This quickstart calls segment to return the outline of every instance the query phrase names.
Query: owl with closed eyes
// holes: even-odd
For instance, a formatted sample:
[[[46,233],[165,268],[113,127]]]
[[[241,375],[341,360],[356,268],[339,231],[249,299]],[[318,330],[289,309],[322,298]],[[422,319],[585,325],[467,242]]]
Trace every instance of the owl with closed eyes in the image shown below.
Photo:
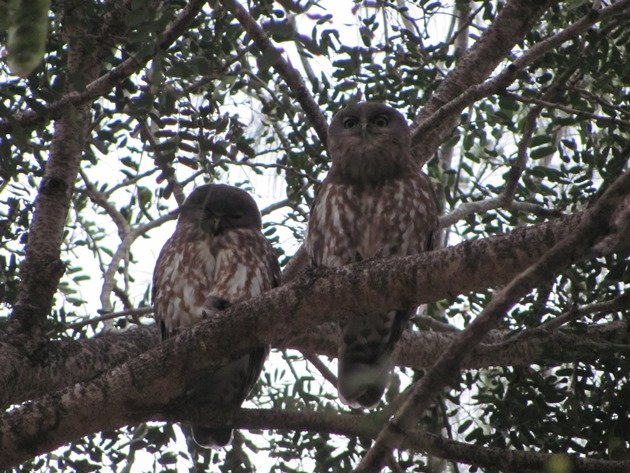
[[[334,116],[328,131],[328,151],[332,161],[330,169],[319,189],[310,214],[305,244],[311,267],[337,267],[366,259],[413,255],[430,250],[434,233],[437,229],[438,213],[434,193],[429,180],[412,157],[410,149],[411,140],[409,127],[402,114],[385,104],[370,102],[362,102],[343,109]],[[392,307],[390,311],[369,313],[350,313],[341,324],[342,337],[338,358],[338,390],[341,400],[350,406],[368,408],[376,405],[384,393],[393,364],[393,350],[415,309],[407,307]]]
[[[193,190],[181,207],[175,232],[162,248],[155,267],[153,279],[153,300],[156,320],[164,340],[205,319],[214,317],[232,304],[258,295],[279,285],[280,270],[275,253],[261,232],[261,215],[253,198],[246,191],[224,184],[206,184]],[[227,364],[200,377],[187,390],[187,401],[207,405],[214,409],[234,409],[241,405],[257,381],[269,350],[269,346],[260,346]],[[226,446],[233,436],[231,428],[213,428],[192,424],[192,435],[197,445],[208,448]]]

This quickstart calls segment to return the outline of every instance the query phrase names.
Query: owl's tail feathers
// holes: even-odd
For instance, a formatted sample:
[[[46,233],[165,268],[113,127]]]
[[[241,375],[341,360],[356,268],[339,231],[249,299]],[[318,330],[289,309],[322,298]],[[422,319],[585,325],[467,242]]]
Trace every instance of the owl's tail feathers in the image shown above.
[[[351,315],[343,324],[342,328],[343,336],[340,348],[338,371],[338,390],[341,400],[352,407],[370,408],[376,406],[382,397],[389,380],[389,374],[394,364],[393,359],[393,351],[395,344],[399,339],[413,311],[392,310],[386,313],[376,313],[361,315]]]
[[[233,432],[232,429],[222,428],[211,428],[198,425],[192,425],[192,435],[193,439],[198,446],[202,448],[219,448],[224,447],[230,444]]]
[[[389,354],[372,363],[358,360],[353,360],[351,356],[343,356],[352,354],[351,353],[342,353],[339,360],[338,381],[338,392],[342,402],[352,407],[359,408],[372,408],[378,404],[388,384],[390,371],[393,365],[392,356]]]

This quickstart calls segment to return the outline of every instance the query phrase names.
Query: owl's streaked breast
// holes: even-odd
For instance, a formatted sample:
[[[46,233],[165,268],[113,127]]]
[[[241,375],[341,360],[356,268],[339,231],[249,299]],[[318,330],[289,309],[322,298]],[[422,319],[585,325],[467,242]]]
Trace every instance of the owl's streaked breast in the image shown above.
[[[330,182],[324,185],[312,211],[306,248],[314,264],[335,267],[368,258],[411,255],[426,251],[429,237],[435,226],[435,221],[428,221],[429,216],[437,215],[432,194],[427,189],[426,177],[418,174],[417,176],[389,180],[376,186],[360,186]],[[326,235],[321,234],[320,229],[327,229]]]
[[[191,326],[201,320],[204,300],[213,283],[213,269],[215,265],[215,259],[208,240],[201,240],[187,241],[175,234],[166,244],[159,258],[160,264],[153,281],[156,315],[164,324],[166,332],[171,334],[180,329]]]
[[[203,319],[204,304],[209,295],[232,303],[258,295],[272,287],[274,277],[269,266],[271,248],[261,233],[246,229],[229,230],[218,236],[189,240],[180,233],[175,234],[166,244],[160,255],[158,268],[153,281],[156,316],[163,323],[167,333],[172,334],[183,328],[187,328]]]

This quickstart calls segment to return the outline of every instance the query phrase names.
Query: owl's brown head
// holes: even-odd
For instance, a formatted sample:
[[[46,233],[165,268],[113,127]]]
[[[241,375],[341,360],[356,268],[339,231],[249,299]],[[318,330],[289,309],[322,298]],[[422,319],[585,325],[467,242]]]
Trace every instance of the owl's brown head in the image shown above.
[[[179,222],[187,222],[195,224],[197,228],[216,236],[227,230],[240,228],[261,229],[261,216],[257,205],[252,197],[246,192],[236,187],[224,184],[207,184],[198,187],[189,195],[180,209]]]
[[[357,184],[369,183],[373,184],[397,177],[407,170],[412,161],[410,153],[410,129],[403,115],[396,110],[384,104],[372,102],[364,102],[341,109],[333,118],[328,131],[328,149],[332,160],[331,177]]]

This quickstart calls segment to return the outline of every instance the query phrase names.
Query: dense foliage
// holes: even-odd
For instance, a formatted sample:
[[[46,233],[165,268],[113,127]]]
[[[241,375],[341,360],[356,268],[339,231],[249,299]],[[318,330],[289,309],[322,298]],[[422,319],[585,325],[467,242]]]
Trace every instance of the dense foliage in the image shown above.
[[[0,70],[0,314],[6,324],[19,297],[20,269],[39,191],[51,154],[56,122],[68,109],[54,105],[67,94],[89,92],[88,83],[120,66],[137,63],[90,100],[79,172],[64,228],[61,258],[65,266],[45,328],[49,339],[90,339],[102,331],[131,330],[150,323],[150,279],[157,251],[171,232],[178,202],[196,185],[210,181],[231,182],[253,193],[262,210],[265,232],[285,265],[300,246],[313,196],[329,164],[311,112],[306,111],[275,67],[276,57],[253,42],[234,15],[233,2],[209,1],[167,45],[164,33],[187,3],[182,1],[93,1],[53,0],[50,7],[45,58],[25,79],[15,77],[3,63]],[[629,9],[621,10],[550,48],[499,91],[473,99],[457,116],[456,128],[447,130],[440,149],[424,168],[435,184],[443,215],[462,211],[446,221],[441,240],[445,246],[498,234],[585,209],[628,165],[630,129]],[[411,122],[453,70],[467,65],[460,61],[505,5],[502,1],[295,2],[250,1],[245,8],[304,78],[307,89],[327,119],[345,104],[363,99],[385,101],[403,112]],[[562,344],[556,352],[530,366],[497,366],[462,371],[418,424],[427,431],[474,445],[579,455],[600,459],[628,459],[628,346],[602,342],[584,343],[584,358],[562,360]],[[369,439],[308,431],[240,431],[229,449],[198,454],[174,424],[149,423],[91,435],[21,466],[22,471],[165,471],[194,467],[232,471],[351,471],[371,444]],[[564,325],[577,330],[622,320],[625,302],[588,310],[593,303],[608,303],[627,290],[630,274],[625,256],[616,253],[576,264],[543,282],[502,320],[506,345],[532,328],[568,313]],[[274,350],[248,406],[329,413],[345,410],[323,368],[293,350]],[[591,14],[591,1],[553,2],[496,68],[495,76],[533,48]],[[414,330],[463,329],[486,306],[494,291],[490,288],[428,305],[414,321]],[[455,467],[457,461],[400,449],[387,463],[404,471],[475,471],[475,465]],[[396,403],[397,396],[424,372],[399,367],[384,402],[367,418],[378,426]],[[93,78],[71,73],[72,50],[97,57]],[[335,372],[335,361],[322,358],[321,363]],[[107,316],[125,310],[128,315]]]

